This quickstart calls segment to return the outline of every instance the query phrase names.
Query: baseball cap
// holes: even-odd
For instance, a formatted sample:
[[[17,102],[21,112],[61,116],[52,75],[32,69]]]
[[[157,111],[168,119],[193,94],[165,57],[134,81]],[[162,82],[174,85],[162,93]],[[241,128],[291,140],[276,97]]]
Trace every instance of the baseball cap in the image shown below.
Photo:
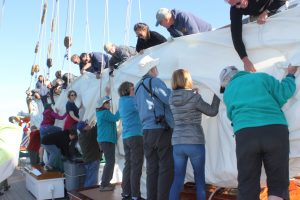
[[[112,99],[108,96],[105,96],[101,98],[102,105],[103,104],[106,102],[111,100]]]
[[[227,66],[229,67],[225,67],[221,72],[219,76],[221,88],[220,86],[220,93],[224,93],[225,88],[228,84],[233,76],[240,71],[234,66]]]
[[[80,131],[82,131],[85,127],[87,124],[83,121],[79,121],[77,124],[77,129]]]

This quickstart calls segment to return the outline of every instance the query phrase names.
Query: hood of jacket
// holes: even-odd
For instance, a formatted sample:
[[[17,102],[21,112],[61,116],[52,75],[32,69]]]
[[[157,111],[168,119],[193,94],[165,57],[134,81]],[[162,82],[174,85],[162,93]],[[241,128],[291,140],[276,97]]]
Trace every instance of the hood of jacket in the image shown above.
[[[191,99],[196,95],[196,92],[192,90],[188,89],[176,89],[178,90],[173,90],[170,97],[170,103],[174,105],[175,106],[181,106],[187,104],[190,100]]]

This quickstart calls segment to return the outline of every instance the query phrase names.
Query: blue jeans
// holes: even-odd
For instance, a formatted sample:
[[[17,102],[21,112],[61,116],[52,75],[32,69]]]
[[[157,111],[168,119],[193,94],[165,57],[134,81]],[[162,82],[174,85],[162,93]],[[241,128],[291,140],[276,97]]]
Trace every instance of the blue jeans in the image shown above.
[[[46,164],[52,167],[55,167],[56,165],[56,159],[59,158],[60,158],[61,154],[60,149],[55,145],[42,145],[42,146],[46,151],[48,154],[48,162],[47,160]]]
[[[94,160],[96,161],[92,161],[84,163],[85,172],[86,174],[85,176],[84,187],[88,187],[93,186],[98,184],[98,180],[99,164],[99,160]]]
[[[54,167],[56,162],[56,160],[59,156],[60,158],[60,151],[57,147],[56,145],[42,145],[42,147],[46,150],[48,157],[48,162],[47,160],[46,164],[52,166],[50,167]],[[40,128],[40,137],[41,139],[46,135],[62,131],[63,130],[59,127],[53,125],[50,125]]]
[[[174,179],[170,191],[169,200],[179,200],[179,194],[183,187],[186,171],[187,161],[189,157],[194,171],[194,177],[196,185],[197,193],[197,200],[205,200],[206,195],[205,192],[205,148],[204,144],[178,144],[173,146],[174,169]]]

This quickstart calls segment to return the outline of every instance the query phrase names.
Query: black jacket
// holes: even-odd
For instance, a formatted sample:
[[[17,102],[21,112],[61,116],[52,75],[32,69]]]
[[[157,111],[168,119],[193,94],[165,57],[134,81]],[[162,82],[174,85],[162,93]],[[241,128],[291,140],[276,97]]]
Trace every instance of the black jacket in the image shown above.
[[[165,37],[158,33],[154,31],[150,31],[150,38],[147,40],[143,40],[145,39],[138,38],[136,46],[136,51],[139,52],[142,50],[146,49],[153,46],[158,45],[167,41]]]
[[[62,155],[69,157],[70,155],[69,146],[71,139],[70,141],[69,135],[69,131],[67,130],[63,130],[65,131],[62,131],[46,135],[42,138],[42,144],[47,145],[56,145],[61,151]]]
[[[271,13],[269,14],[274,14],[281,6],[285,4],[286,0],[249,0],[248,5],[245,9],[237,8],[235,6],[231,6],[230,12],[231,26],[231,33],[234,46],[241,59],[247,56],[246,50],[242,38],[242,21],[243,15],[246,15],[257,16],[263,12],[263,11],[267,10]]]

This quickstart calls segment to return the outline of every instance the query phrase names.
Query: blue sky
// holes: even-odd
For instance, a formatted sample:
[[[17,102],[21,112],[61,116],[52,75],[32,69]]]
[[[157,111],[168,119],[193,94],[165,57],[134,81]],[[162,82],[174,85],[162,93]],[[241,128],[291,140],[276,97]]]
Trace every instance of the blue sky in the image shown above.
[[[34,87],[36,81],[35,77],[30,75],[31,67],[34,61],[34,50],[38,37],[39,32],[41,4],[44,0],[0,0],[0,6],[5,1],[1,19],[0,34],[0,52],[1,67],[0,90],[1,94],[0,111],[0,116],[5,117],[15,115],[22,110],[28,113],[25,97],[26,99],[25,91],[30,85],[31,77],[32,79],[31,87]],[[104,30],[104,16],[105,0],[75,0],[75,9],[71,53],[75,53],[79,54],[86,51],[103,51],[103,42],[107,42],[108,38],[103,36]],[[206,21],[212,24],[215,29],[229,23],[229,5],[222,0],[140,0],[142,22],[147,23],[151,29],[162,34],[168,39],[169,33],[161,26],[155,28],[155,13],[161,7],[178,9],[191,12]],[[53,66],[50,70],[50,80],[54,79],[54,74],[56,70],[63,69],[64,71],[79,74],[77,66],[68,63],[68,61],[63,62],[63,56],[65,52],[63,41],[66,32],[67,4],[67,0],[59,0],[58,23],[58,27],[56,30],[56,40],[53,46]],[[108,10],[109,32],[109,38],[111,42],[118,44],[124,44],[125,32],[126,15],[128,0],[109,0]],[[47,50],[50,38],[50,22],[52,18],[53,0],[48,0],[48,10],[45,23],[45,34],[41,41],[40,56],[36,63],[40,65],[41,73],[48,70],[46,64]],[[139,14],[139,0],[132,0],[129,34],[129,45],[135,46],[136,42],[136,37],[133,30],[134,24],[140,21]],[[86,32],[86,1],[88,5],[88,15],[91,43],[87,42],[85,38]]]

